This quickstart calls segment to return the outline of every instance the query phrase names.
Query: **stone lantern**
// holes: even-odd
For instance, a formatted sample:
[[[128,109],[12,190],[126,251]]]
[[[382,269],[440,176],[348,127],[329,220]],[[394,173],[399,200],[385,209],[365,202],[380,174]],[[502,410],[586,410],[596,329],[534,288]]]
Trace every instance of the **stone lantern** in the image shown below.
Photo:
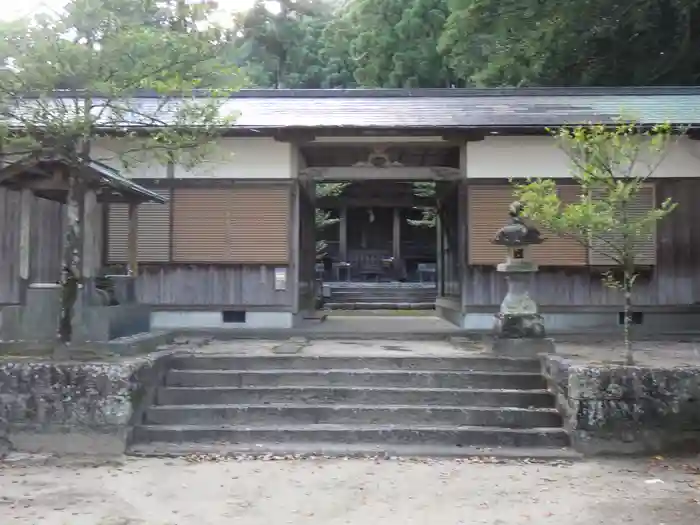
[[[537,305],[528,293],[532,277],[538,270],[538,266],[533,261],[531,255],[531,247],[545,242],[538,229],[525,223],[522,218],[523,205],[515,201],[509,208],[509,223],[498,231],[492,242],[507,249],[505,262],[498,264],[497,271],[505,275],[508,286],[508,291],[495,318],[495,338],[493,349],[495,353],[517,356],[532,356],[540,353],[553,351],[553,341],[545,337],[544,318],[539,314]]]

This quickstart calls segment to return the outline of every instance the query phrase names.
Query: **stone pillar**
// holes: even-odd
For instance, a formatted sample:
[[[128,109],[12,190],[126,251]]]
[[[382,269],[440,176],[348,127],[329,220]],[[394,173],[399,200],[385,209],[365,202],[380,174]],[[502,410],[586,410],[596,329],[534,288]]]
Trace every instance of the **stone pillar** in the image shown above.
[[[101,257],[99,239],[101,223],[100,216],[100,209],[97,200],[97,195],[94,189],[89,188],[85,191],[83,208],[82,229],[82,267],[81,271],[83,288],[82,293],[86,305],[91,304],[95,301],[95,289],[96,285],[95,280],[99,271]]]
[[[97,196],[94,189],[87,189],[84,196],[83,219],[83,245],[82,274],[83,278],[87,280],[95,278],[100,265],[99,235],[100,221],[99,217],[100,209],[97,200]]]
[[[25,304],[28,287],[30,283],[31,271],[31,217],[34,197],[30,189],[24,189],[21,191],[20,212],[19,253],[20,300],[20,304]]]

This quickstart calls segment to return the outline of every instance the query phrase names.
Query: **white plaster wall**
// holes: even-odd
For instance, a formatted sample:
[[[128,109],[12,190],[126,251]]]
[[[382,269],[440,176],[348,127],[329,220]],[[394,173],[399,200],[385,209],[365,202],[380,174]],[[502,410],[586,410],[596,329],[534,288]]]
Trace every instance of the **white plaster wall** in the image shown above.
[[[102,139],[92,144],[91,149],[91,157],[94,159],[120,171],[120,173],[131,178],[145,178],[154,179],[167,177],[167,166],[158,160],[153,152],[138,152],[139,145],[137,139]],[[121,157],[124,154],[129,160],[129,168],[125,169],[122,164]]]
[[[467,143],[466,166],[466,177],[472,179],[501,179],[534,177],[551,178],[570,178],[571,163],[566,154],[557,147],[555,140],[549,137],[488,137],[481,141]],[[653,178],[685,178],[700,177],[700,141],[694,141],[687,138],[681,138],[672,145],[654,172]],[[644,170],[644,162],[639,162],[640,170]]]
[[[242,137],[240,138],[225,138],[217,141],[215,149],[207,159],[190,170],[182,166],[176,166],[175,173],[175,178],[198,178],[267,179],[285,179],[296,177],[298,168],[297,147],[291,144],[265,137],[255,138]]]
[[[289,143],[279,142],[271,138],[222,138],[215,142],[205,160],[190,169],[180,165],[175,166],[174,174],[176,178],[215,178],[238,179],[285,179],[296,177],[298,170],[298,154],[296,146]],[[134,166],[127,170],[123,169],[120,162],[120,153],[136,148],[137,144],[131,141],[112,139],[104,139],[92,145],[92,157],[119,170],[124,174],[133,178],[167,178],[167,167],[159,161],[153,153],[139,153]]]

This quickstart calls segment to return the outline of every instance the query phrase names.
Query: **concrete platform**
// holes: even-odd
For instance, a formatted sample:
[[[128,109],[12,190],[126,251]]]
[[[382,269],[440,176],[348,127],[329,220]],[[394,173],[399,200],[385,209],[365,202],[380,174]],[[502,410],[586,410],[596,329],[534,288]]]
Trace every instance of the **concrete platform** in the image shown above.
[[[304,337],[310,339],[366,339],[439,340],[446,340],[453,336],[468,335],[468,331],[460,328],[445,320],[435,316],[426,316],[372,315],[366,316],[355,315],[351,316],[327,316],[323,320],[313,319],[304,319],[296,328],[284,329],[186,329],[174,330],[178,335],[209,336],[219,340],[234,339],[268,339],[281,340],[293,337]]]

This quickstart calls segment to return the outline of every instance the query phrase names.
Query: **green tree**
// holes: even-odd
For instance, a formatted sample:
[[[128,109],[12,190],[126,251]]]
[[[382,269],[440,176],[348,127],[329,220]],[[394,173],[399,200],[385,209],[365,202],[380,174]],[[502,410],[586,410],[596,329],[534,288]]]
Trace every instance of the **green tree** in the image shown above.
[[[271,8],[269,1],[258,0],[252,8],[235,16],[235,31],[236,57],[252,86],[280,88],[322,88],[338,86],[348,75],[338,76],[337,61],[328,45],[325,29],[333,20],[334,6],[328,3],[310,0],[277,1],[277,9]]]
[[[421,211],[422,216],[419,220],[409,219],[407,221],[410,225],[422,227],[435,228],[437,224],[438,211],[437,204],[437,182],[417,182],[413,183],[413,192],[416,197],[431,199],[435,201],[435,206],[427,206],[416,208]]]
[[[455,82],[454,76],[438,50],[437,43],[448,15],[447,0],[350,0],[342,9],[333,32],[341,34],[353,67],[355,80],[364,87],[452,87]]]
[[[472,85],[494,86],[545,85],[605,85],[696,84],[700,79],[700,57],[695,51],[700,41],[700,0],[644,0],[633,2],[610,0],[593,0],[575,5],[563,0],[450,0],[450,14],[440,40],[440,48],[445,54],[448,63],[463,81]]]
[[[227,121],[219,112],[221,99],[216,91],[207,99],[189,97],[194,89],[225,81],[234,89],[235,71],[226,71],[217,60],[228,44],[222,31],[208,22],[209,6],[188,6],[181,0],[175,2],[132,0],[71,0],[62,14],[38,16],[2,25],[0,48],[0,147],[10,162],[21,156],[61,158],[68,167],[64,176],[69,188],[67,201],[69,224],[65,232],[64,269],[62,276],[63,296],[59,340],[69,343],[72,333],[72,314],[78,287],[81,282],[79,241],[80,221],[78,210],[85,190],[77,173],[92,160],[92,144],[105,135],[105,128],[123,131],[112,140],[124,142],[124,161],[133,160],[135,151],[148,151],[164,162],[196,163],[206,154],[212,139]],[[158,93],[152,108],[145,109],[133,96],[143,89]]]
[[[637,203],[644,185],[664,158],[674,134],[670,126],[660,125],[646,130],[639,126],[625,123],[612,128],[601,125],[582,126],[562,129],[554,133],[559,144],[569,157],[573,165],[572,176],[581,189],[580,198],[576,203],[565,203],[558,197],[555,180],[537,179],[515,185],[515,193],[524,206],[524,215],[557,235],[574,239],[588,249],[605,257],[613,269],[604,275],[604,284],[622,291],[624,298],[624,337],[627,364],[634,362],[630,333],[634,286],[638,273],[638,259],[644,244],[649,242],[658,222],[672,212],[676,205],[669,199],[646,211],[640,213]]]
[[[316,183],[316,198],[333,197],[338,197],[350,184],[342,181],[338,183]],[[315,213],[315,225],[318,233],[321,233],[327,227],[338,223],[340,219],[332,216],[331,212],[316,208]],[[321,258],[325,255],[325,251],[327,244],[325,240],[319,239],[316,243],[316,248],[317,258]]]

